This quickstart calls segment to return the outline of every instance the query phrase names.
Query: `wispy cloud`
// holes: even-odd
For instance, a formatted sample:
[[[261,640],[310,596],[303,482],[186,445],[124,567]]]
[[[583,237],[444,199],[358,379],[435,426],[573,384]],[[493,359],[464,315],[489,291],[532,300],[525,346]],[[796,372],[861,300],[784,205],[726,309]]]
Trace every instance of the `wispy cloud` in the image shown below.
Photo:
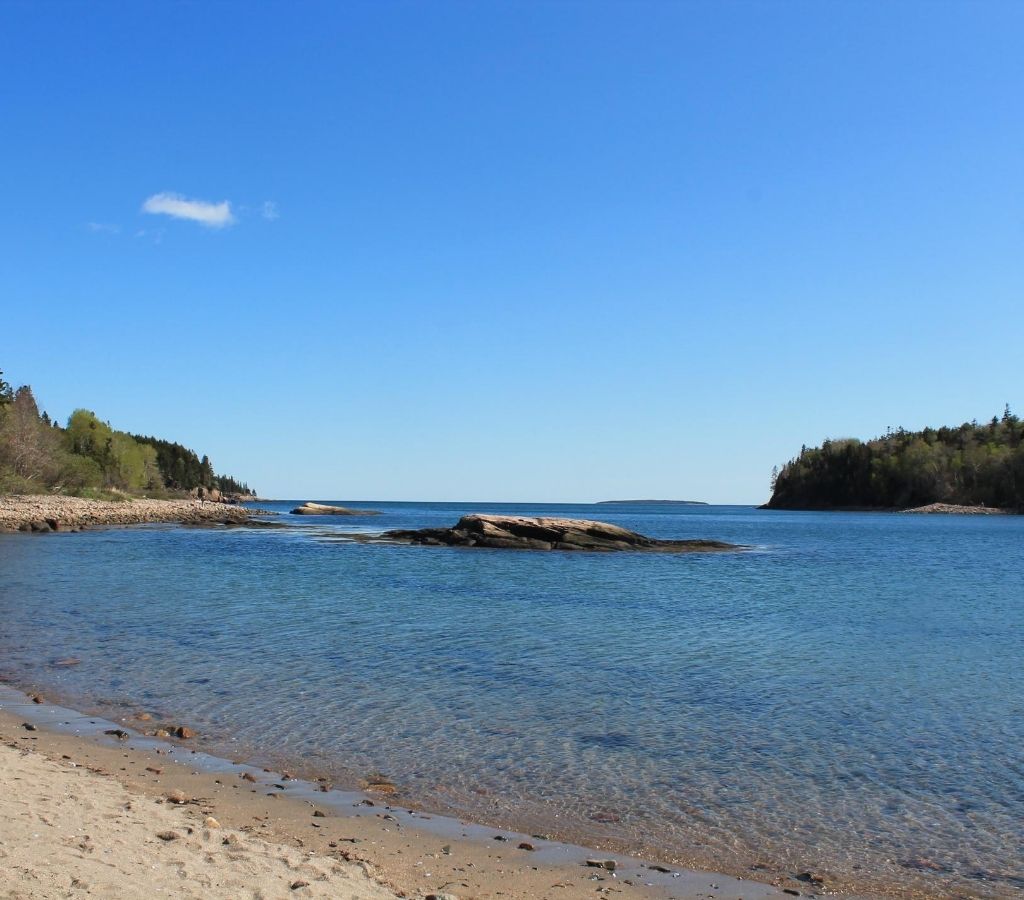
[[[261,209],[262,218],[271,222],[279,217],[277,202],[268,200],[263,202]]]
[[[142,210],[147,213],[168,215],[172,217],[194,221],[211,228],[222,228],[235,222],[229,200],[216,203],[186,198],[176,193],[162,192],[151,196],[143,203]]]
[[[90,232],[95,233],[117,234],[120,233],[120,226],[116,224],[112,224],[95,222],[89,221],[91,222],[86,223],[86,227]]]

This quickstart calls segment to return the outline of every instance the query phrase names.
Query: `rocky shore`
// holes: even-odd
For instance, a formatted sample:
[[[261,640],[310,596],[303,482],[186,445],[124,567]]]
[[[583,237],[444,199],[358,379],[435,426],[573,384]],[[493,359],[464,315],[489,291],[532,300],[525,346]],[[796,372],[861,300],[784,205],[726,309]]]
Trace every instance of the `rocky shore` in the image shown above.
[[[1001,515],[1010,514],[1010,510],[994,507],[971,505],[962,505],[943,503],[933,503],[924,506],[902,510],[903,512],[917,514],[971,515]]]
[[[68,496],[48,495],[9,495],[0,497],[0,532],[26,532],[45,533],[55,531],[75,531],[94,526],[127,525],[149,523],[213,524],[247,524],[255,511],[227,504],[192,500],[127,499],[123,501],[100,501]]]
[[[589,520],[537,517],[502,516],[476,514],[462,517],[454,527],[386,531],[379,538],[393,542],[424,545],[502,549],[581,551],[638,551],[672,553],[733,551],[743,549],[737,545],[711,540],[658,540],[611,524]]]

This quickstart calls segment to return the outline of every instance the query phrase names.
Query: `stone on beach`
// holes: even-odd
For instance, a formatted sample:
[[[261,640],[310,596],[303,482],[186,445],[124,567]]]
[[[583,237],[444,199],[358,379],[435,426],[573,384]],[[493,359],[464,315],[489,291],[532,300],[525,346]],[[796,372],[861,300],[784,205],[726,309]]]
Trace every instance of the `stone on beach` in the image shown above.
[[[401,543],[503,549],[586,551],[637,551],[673,553],[734,551],[744,548],[716,540],[664,540],[651,538],[616,525],[590,520],[473,514],[462,517],[454,527],[387,531],[381,536],[384,540]],[[365,539],[360,536],[350,535],[354,539]]]

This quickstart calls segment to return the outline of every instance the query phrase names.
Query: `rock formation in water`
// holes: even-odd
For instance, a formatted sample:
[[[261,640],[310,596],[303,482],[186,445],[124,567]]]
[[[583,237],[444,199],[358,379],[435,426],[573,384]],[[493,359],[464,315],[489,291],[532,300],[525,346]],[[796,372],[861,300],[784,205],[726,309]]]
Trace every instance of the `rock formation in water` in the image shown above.
[[[380,514],[379,511],[366,509],[354,509],[311,502],[306,502],[303,505],[292,510],[292,514],[307,515],[340,515],[345,516],[376,515]]]
[[[736,545],[712,540],[659,540],[610,524],[588,520],[488,515],[475,514],[462,517],[454,527],[388,531],[381,536],[384,540],[411,544],[510,549],[583,551],[639,551],[673,553],[731,551],[744,549]]]

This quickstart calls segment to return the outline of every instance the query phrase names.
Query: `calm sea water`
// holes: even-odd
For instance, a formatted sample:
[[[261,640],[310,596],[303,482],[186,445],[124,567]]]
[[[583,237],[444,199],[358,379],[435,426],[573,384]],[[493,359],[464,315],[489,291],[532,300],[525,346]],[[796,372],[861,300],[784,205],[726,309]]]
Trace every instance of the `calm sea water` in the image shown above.
[[[981,896],[1024,896],[1024,519],[770,512],[738,507],[679,508],[386,503],[372,520],[282,516],[282,530],[213,530],[155,526],[41,537],[0,535],[0,669],[9,681],[43,688],[84,708],[111,713],[143,709],[199,727],[211,749],[351,782],[381,770],[426,807],[734,870],[824,871],[870,892],[890,886]],[[601,518],[659,537],[708,537],[752,545],[754,552],[721,555],[549,554],[352,544],[337,540],[338,531],[445,525],[469,510]],[[73,668],[55,668],[52,661],[71,655],[83,661]]]

